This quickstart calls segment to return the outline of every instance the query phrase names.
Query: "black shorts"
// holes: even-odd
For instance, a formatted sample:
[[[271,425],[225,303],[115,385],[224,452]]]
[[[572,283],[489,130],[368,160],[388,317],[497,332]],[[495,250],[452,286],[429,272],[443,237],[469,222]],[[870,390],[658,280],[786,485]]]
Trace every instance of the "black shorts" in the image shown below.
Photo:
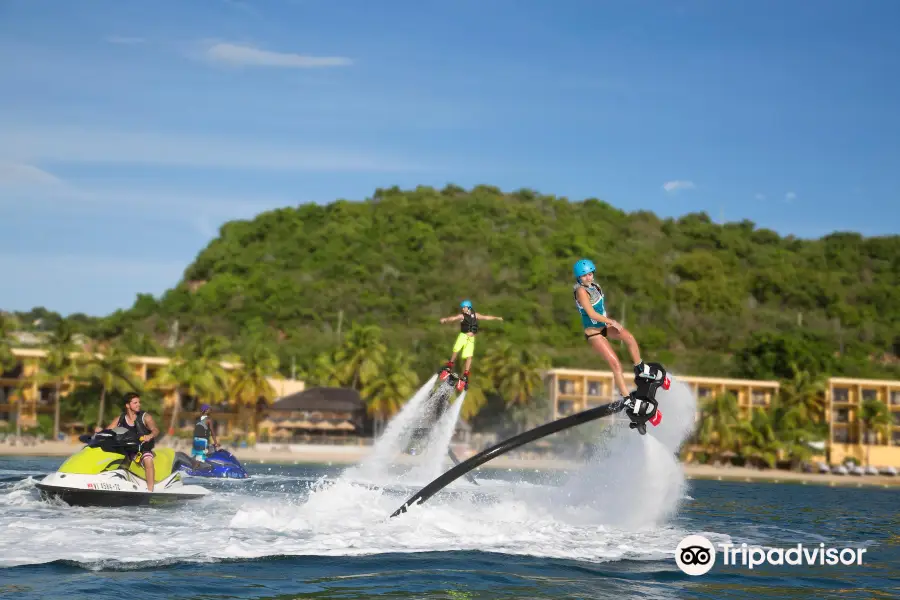
[[[589,334],[585,333],[585,340],[589,340],[590,338],[598,335],[602,335],[605,339],[607,337],[608,329],[608,327],[604,327],[600,332],[596,333]]]

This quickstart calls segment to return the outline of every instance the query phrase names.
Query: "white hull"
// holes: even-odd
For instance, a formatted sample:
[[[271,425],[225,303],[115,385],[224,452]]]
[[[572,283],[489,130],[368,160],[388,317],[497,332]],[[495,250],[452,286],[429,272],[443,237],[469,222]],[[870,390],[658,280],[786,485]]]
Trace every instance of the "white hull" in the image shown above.
[[[195,485],[184,485],[181,472],[175,472],[165,479],[155,484],[153,492],[149,492],[143,479],[122,469],[94,474],[54,473],[47,476],[37,484],[43,498],[56,497],[69,504],[84,506],[124,506],[154,504],[202,498],[211,493],[208,489]]]

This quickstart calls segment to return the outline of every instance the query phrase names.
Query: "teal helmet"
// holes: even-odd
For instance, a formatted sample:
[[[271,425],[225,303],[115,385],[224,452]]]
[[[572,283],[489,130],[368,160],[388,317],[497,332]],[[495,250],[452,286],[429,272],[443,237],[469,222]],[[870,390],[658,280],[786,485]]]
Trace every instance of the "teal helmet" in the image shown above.
[[[596,268],[593,262],[587,259],[582,259],[574,264],[573,269],[573,273],[576,279],[576,281],[580,281],[580,278],[588,273],[595,272]]]
[[[473,306],[471,301],[469,300],[465,300],[461,302],[460,307],[463,308],[468,308],[471,310]]]

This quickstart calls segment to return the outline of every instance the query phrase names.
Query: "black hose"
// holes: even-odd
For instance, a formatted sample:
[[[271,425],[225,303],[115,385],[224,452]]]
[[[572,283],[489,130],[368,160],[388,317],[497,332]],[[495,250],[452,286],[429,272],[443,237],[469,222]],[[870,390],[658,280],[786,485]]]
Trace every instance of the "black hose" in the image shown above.
[[[587,410],[547,423],[503,441],[498,444],[479,453],[458,464],[431,482],[411,497],[398,509],[390,516],[393,517],[406,512],[408,507],[417,501],[423,502],[458,478],[488,461],[520,446],[559,431],[614,414],[624,409],[625,405],[619,402],[615,402]]]

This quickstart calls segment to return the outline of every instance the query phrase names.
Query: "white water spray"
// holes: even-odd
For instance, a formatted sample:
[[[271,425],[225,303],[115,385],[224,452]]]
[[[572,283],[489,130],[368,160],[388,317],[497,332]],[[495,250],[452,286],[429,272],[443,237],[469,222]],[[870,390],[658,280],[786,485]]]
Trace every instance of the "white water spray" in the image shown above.
[[[454,394],[452,385],[446,381],[435,391],[431,393],[439,375],[435,374],[424,384],[389,423],[381,437],[375,442],[372,452],[356,466],[346,469],[341,479],[369,482],[378,486],[401,481],[415,483],[431,480],[441,472],[465,395],[465,391],[453,406],[446,409],[436,423],[434,416],[441,406],[450,402]],[[403,476],[396,476],[391,473],[396,457],[405,453],[416,433],[427,432],[424,442],[424,450],[418,458],[404,457],[403,462],[415,462],[418,466]]]
[[[418,466],[410,471],[405,479],[411,482],[420,482],[424,485],[439,476],[445,469],[445,463],[448,459],[447,453],[466,395],[465,390],[452,405],[451,404],[432,429],[425,444],[426,449],[422,456],[422,461]]]
[[[360,475],[364,478],[372,480],[379,479],[386,474],[386,470],[393,458],[408,446],[416,428],[422,426],[423,412],[438,376],[436,373],[426,382],[402,408],[398,414],[390,421],[380,437],[375,442],[372,452],[357,465],[346,470],[345,475],[349,476]]]
[[[693,430],[696,411],[696,400],[687,385],[673,378],[669,391],[659,389],[657,397],[664,418],[658,427],[647,426],[647,435],[642,436],[627,426],[628,420],[617,421],[607,429],[607,437],[600,441],[600,449],[585,467],[574,473],[566,483],[541,503],[563,511],[567,521],[598,523],[611,527],[631,530],[657,527],[676,511],[684,495],[685,478],[682,466],[674,455]]]

